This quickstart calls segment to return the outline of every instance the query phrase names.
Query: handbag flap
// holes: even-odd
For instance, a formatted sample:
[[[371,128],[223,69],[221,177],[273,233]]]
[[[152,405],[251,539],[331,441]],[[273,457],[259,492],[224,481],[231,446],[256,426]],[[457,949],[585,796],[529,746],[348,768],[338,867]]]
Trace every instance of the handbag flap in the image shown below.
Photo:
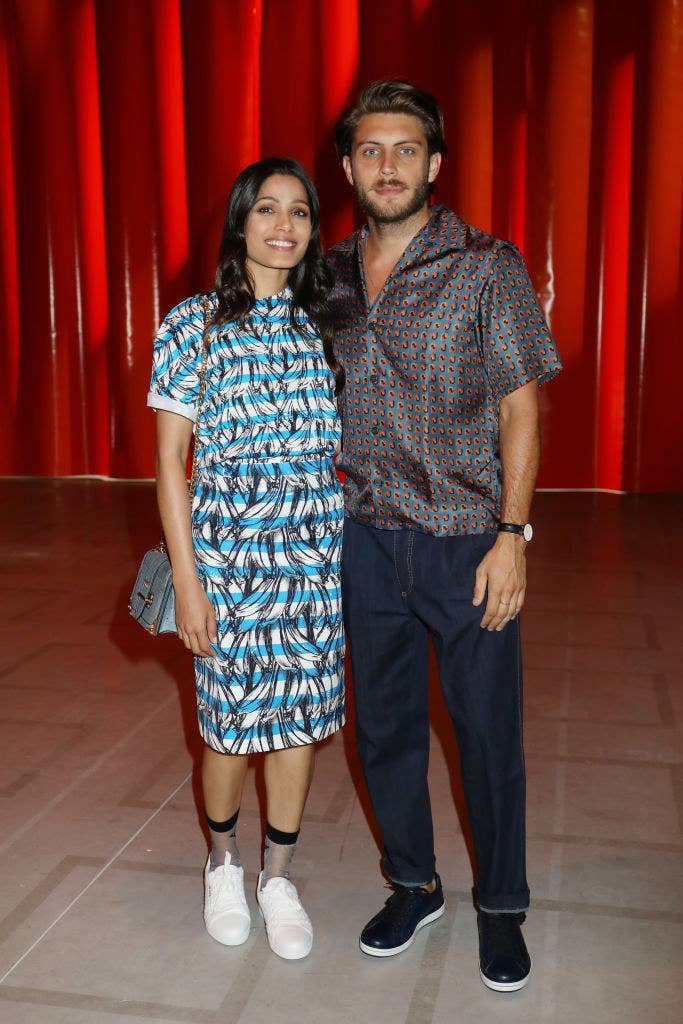
[[[169,596],[168,592],[171,587],[171,568],[167,553],[154,549],[145,553],[140,566],[130,597],[129,606],[131,614],[147,628],[159,617]]]

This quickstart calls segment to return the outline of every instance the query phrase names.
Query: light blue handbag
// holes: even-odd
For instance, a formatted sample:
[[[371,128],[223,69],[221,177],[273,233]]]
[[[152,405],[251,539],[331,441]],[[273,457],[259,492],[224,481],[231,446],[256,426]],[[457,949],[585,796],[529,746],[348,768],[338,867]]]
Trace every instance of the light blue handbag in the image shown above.
[[[158,548],[147,551],[143,557],[131,594],[128,607],[130,613],[137,622],[153,636],[165,633],[176,633],[175,606],[171,564],[162,542]]]

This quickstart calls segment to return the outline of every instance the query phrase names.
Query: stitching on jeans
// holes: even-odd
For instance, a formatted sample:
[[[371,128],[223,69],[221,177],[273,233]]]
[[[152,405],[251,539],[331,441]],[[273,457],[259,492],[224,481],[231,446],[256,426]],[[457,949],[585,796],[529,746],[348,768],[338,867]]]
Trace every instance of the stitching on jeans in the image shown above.
[[[524,751],[524,741],[523,720],[521,668],[521,633],[518,615],[515,620],[517,635],[516,668],[516,685],[519,729],[520,747],[524,789],[524,801],[525,819],[526,817],[526,771]],[[520,845],[521,863],[525,865],[526,861],[526,826],[524,820],[521,831],[521,840]]]
[[[414,538],[415,534],[413,530],[409,530],[409,539],[407,557],[407,564],[409,577],[407,594],[411,593],[413,589],[413,561],[412,559]]]
[[[402,596],[405,596],[403,590],[403,586],[401,581],[400,576],[397,559],[397,545],[398,531],[394,531],[393,546],[393,558],[395,569],[396,576]]]

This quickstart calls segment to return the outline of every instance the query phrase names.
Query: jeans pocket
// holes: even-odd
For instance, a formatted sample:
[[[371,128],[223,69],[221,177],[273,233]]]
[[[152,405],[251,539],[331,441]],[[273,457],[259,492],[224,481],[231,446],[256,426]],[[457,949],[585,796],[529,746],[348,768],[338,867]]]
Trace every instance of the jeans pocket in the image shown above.
[[[445,561],[447,566],[448,578],[447,585],[449,595],[458,600],[472,600],[476,579],[476,572],[482,560],[491,548],[496,539],[494,534],[472,534],[447,538],[448,548]]]

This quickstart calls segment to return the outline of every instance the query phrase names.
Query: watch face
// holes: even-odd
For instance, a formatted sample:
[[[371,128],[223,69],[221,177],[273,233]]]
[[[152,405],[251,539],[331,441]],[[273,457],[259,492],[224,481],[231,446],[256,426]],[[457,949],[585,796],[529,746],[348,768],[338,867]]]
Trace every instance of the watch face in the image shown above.
[[[533,534],[533,530],[531,524],[527,523],[524,527],[523,534],[524,539],[528,542],[532,540]]]

